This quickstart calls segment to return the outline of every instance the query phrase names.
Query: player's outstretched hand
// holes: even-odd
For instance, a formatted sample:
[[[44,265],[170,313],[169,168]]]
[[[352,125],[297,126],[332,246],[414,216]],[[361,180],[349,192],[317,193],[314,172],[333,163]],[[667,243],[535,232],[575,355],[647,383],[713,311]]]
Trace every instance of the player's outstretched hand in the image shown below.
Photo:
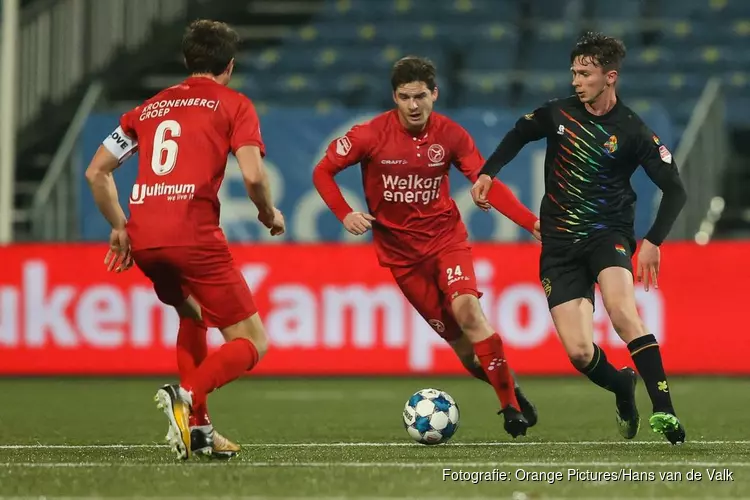
[[[658,284],[657,279],[659,271],[660,261],[660,251],[659,247],[644,239],[637,257],[637,280],[644,283],[644,290],[649,291],[649,284],[652,283],[654,288],[658,290]]]
[[[478,177],[471,190],[472,198],[475,204],[481,209],[487,212],[491,207],[487,199],[488,194],[492,184],[492,178],[485,174],[483,174]]]
[[[104,263],[107,267],[107,271],[124,272],[133,267],[134,261],[132,257],[130,240],[127,231],[124,229],[112,229],[110,236],[109,243],[110,247],[104,259]]]
[[[347,214],[343,221],[343,225],[347,231],[354,235],[362,235],[370,229],[372,228],[371,221],[376,220],[373,216],[367,213],[359,212],[352,212]]]
[[[273,236],[278,236],[284,234],[285,230],[285,221],[282,213],[278,209],[274,208],[274,217],[270,229],[270,234]]]

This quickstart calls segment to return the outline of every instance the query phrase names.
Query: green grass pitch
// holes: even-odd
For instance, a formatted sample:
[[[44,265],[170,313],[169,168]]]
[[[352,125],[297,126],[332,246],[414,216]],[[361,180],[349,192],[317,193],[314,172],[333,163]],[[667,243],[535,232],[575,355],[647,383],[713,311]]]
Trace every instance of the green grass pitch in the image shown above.
[[[635,440],[626,442],[618,436],[614,416],[614,397],[581,378],[522,378],[521,383],[540,411],[539,422],[524,439],[514,440],[505,434],[492,388],[470,378],[255,379],[250,377],[220,389],[209,398],[214,425],[224,435],[244,445],[241,455],[229,462],[177,461],[163,444],[167,421],[151,400],[163,379],[0,379],[0,497],[363,498],[572,498],[739,498],[750,495],[750,436],[748,430],[748,379],[700,378],[672,378],[670,388],[679,414],[687,428],[687,444],[673,447],[647,427],[651,407],[642,384],[637,389],[642,428]],[[427,447],[411,442],[401,423],[402,406],[414,391],[432,386],[449,392],[459,403],[462,418],[455,438],[446,445]],[[493,480],[472,481],[471,473],[481,473]],[[443,469],[460,474],[464,480],[453,480]]]

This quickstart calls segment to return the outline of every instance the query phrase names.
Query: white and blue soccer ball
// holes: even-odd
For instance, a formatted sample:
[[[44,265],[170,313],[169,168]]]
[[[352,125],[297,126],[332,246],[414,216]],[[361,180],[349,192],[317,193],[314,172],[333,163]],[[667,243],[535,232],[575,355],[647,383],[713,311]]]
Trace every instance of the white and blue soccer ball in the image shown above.
[[[451,439],[458,429],[460,415],[458,405],[450,395],[443,391],[436,389],[429,388],[420,390],[411,396],[404,407],[403,416],[404,425],[410,437],[419,443],[429,445],[442,444]]]

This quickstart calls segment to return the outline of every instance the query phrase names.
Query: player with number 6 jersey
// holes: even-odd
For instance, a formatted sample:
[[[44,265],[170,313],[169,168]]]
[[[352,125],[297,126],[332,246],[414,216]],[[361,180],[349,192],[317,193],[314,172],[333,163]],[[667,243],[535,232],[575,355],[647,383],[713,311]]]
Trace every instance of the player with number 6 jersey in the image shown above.
[[[448,173],[452,163],[473,183],[484,162],[471,137],[462,127],[445,116],[431,112],[438,93],[435,83],[435,68],[430,61],[416,57],[407,57],[394,64],[391,82],[396,109],[382,114],[367,123],[354,127],[344,136],[331,143],[325,156],[315,168],[313,179],[319,194],[349,232],[358,236],[372,228],[376,252],[381,265],[389,268],[396,282],[408,300],[437,333],[450,344],[471,375],[492,385],[500,402],[505,430],[514,437],[524,434],[537,420],[536,410],[519,389],[509,368],[500,337],[489,324],[481,309],[467,232],[456,205],[449,193]],[[491,204],[516,223],[538,236],[538,218],[521,204],[506,186],[497,181],[490,192]],[[334,179],[338,172],[357,163],[361,164],[368,213],[356,212],[348,205]]]
[[[262,158],[265,154],[258,118],[250,99],[227,87],[232,74],[239,36],[224,23],[200,19],[189,26],[183,39],[183,53],[190,78],[168,88],[122,116],[118,128],[102,143],[86,173],[98,206],[113,228],[106,262],[110,270],[127,270],[134,262],[153,283],[156,294],[163,303],[175,307],[181,319],[176,347],[180,384],[163,386],[154,397],[170,422],[167,439],[179,458],[186,459],[194,452],[216,458],[232,458],[240,448],[214,431],[208,414],[207,395],[255,366],[266,351],[266,334],[245,279],[234,264],[227,242],[219,225],[220,213],[218,194],[230,152],[236,156],[249,196],[259,210],[258,218],[275,236],[285,232],[282,214],[274,207]],[[135,152],[139,153],[137,179],[129,196],[130,217],[127,221],[117,198],[112,172]],[[219,327],[226,341],[217,352],[207,355],[207,326]]]

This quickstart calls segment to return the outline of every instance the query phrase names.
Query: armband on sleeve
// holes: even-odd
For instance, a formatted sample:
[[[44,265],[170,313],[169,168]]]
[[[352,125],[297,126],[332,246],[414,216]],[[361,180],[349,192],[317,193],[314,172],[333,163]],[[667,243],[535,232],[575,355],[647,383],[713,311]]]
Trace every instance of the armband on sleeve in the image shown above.
[[[123,163],[125,161],[137,151],[138,144],[137,140],[131,138],[126,135],[122,128],[118,126],[102,143],[105,148],[116,157],[119,163]]]

